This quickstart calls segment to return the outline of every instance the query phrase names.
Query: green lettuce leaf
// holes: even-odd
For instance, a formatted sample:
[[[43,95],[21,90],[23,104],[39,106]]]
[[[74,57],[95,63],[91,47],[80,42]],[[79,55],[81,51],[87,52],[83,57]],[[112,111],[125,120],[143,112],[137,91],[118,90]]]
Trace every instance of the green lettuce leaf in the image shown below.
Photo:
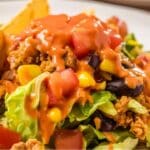
[[[100,131],[94,128],[92,125],[88,124],[89,125],[79,125],[79,127],[78,127],[81,132],[83,133],[84,139],[84,145],[86,149],[89,145],[93,145],[91,146],[95,145],[95,146],[99,144],[101,140],[102,141],[107,140],[107,139],[103,133],[103,132]],[[116,139],[114,140],[118,143],[119,142],[125,141],[124,140],[129,137],[134,138],[133,134],[128,131],[124,129],[117,129],[114,131],[110,132],[113,136]]]
[[[35,110],[38,107],[40,98],[40,91],[42,83],[43,80],[50,75],[48,72],[45,72],[37,77],[31,81],[26,85],[18,87],[13,93],[9,94],[6,95],[5,99],[5,103],[7,110],[5,113],[5,117],[6,117],[8,123],[8,127],[13,130],[21,134],[23,140],[27,140],[29,138],[36,138],[38,135],[38,121],[36,118],[32,118],[32,117],[28,115],[25,109],[25,103],[26,97],[30,95],[32,92],[35,96],[35,98],[32,106]]]
[[[129,137],[134,138],[135,138],[133,134],[130,132],[128,131],[130,130],[122,129],[116,129],[116,130],[112,132],[112,133],[115,138],[116,142],[121,142],[127,138]]]
[[[98,109],[108,115],[114,116],[117,115],[117,111],[114,106],[112,102],[110,101],[108,101],[100,106],[99,107]]]
[[[74,105],[74,106],[70,114],[69,115],[70,122],[77,121],[81,121],[85,120],[97,110],[98,108],[99,107],[109,101],[115,100],[116,99],[115,96],[108,91],[99,91],[101,92],[97,92],[92,95],[93,99],[93,103],[91,103],[87,102],[84,106],[79,104]]]
[[[142,51],[142,46],[137,40],[134,34],[132,33],[130,34],[128,34],[125,38],[124,43],[122,47],[122,52],[132,60],[134,60]]]
[[[136,113],[141,114],[147,114],[148,112],[149,111],[145,108],[147,107],[145,107],[138,102],[137,100],[131,99],[128,104],[128,109]]]
[[[86,144],[86,148],[90,143],[94,142],[93,141],[106,139],[106,138],[102,132],[97,130],[91,125],[80,125],[79,128],[79,130],[83,133],[85,142]]]
[[[122,142],[117,143],[113,144],[112,143],[113,150],[133,150],[135,148],[138,143],[138,139],[134,139],[134,138],[129,137],[127,138]],[[94,150],[109,150],[110,149],[109,144],[103,144],[101,143],[100,145],[94,148]]]

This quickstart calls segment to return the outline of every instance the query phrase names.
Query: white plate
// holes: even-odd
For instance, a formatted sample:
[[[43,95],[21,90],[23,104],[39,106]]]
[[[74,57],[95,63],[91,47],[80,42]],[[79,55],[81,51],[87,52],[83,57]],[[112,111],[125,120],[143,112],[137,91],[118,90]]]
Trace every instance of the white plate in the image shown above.
[[[116,1],[112,0],[103,0],[109,2],[114,2],[120,4],[130,5],[135,6],[146,8],[150,8],[150,0],[114,0]]]
[[[51,6],[51,12],[56,14],[61,13],[66,13],[71,15],[82,12],[82,11],[90,9],[94,9],[96,13],[97,16],[102,19],[105,19],[109,17],[114,15],[118,16],[122,19],[123,19],[127,22],[130,32],[134,32],[139,40],[143,43],[145,50],[150,50],[150,13],[140,10],[111,4],[108,4],[91,0],[50,0]],[[25,0],[20,1],[15,0],[11,1],[0,1],[0,23],[4,23],[11,19],[11,18],[17,14],[17,12],[28,2]]]

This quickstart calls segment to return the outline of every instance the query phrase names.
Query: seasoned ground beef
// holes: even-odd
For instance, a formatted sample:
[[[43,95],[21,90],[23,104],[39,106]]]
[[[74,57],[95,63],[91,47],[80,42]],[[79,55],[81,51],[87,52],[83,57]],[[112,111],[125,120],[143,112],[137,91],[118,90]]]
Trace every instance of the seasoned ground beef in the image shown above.
[[[66,50],[67,52],[64,59],[65,59],[65,65],[67,68],[71,68],[75,70],[77,66],[77,59],[74,54],[72,50],[68,47],[66,47]]]
[[[131,127],[130,126],[134,119],[134,116],[132,112],[126,112],[124,113],[118,114],[115,119],[117,123],[118,126],[121,126],[125,128],[127,127]]]
[[[5,80],[14,81],[16,77],[16,70],[9,70],[5,72],[4,72],[1,78],[3,80]]]
[[[116,117],[115,115],[115,121],[116,121],[118,126],[120,126],[125,127],[123,128],[129,127],[131,132],[138,138],[141,140],[144,140],[146,136],[147,128],[148,117],[147,115],[143,115],[139,116],[140,115],[133,113],[135,112],[128,111],[127,106],[130,99],[130,97],[122,96],[120,100],[115,104],[115,107],[118,113]],[[139,102],[143,103],[144,106],[145,99],[142,94],[138,97]],[[140,101],[141,100],[143,101]],[[146,104],[145,105],[146,107]]]
[[[115,105],[115,107],[117,111],[119,114],[122,113],[123,113],[127,111],[127,107],[129,100],[130,99],[126,96],[122,96],[120,100],[119,99]]]
[[[10,150],[44,150],[43,146],[42,146],[41,142],[37,141],[39,140],[33,139],[29,139],[26,143],[22,142],[17,143],[12,146]]]
[[[57,66],[53,64],[51,56],[49,55],[45,52],[43,52],[37,49],[38,45],[37,47],[34,46],[36,45],[32,43],[36,43],[36,39],[29,37],[29,38],[19,44],[19,45],[15,50],[11,50],[9,53],[8,58],[7,58],[10,65],[10,69],[17,69],[20,65],[27,64],[35,64],[40,65],[42,72],[48,71],[49,72],[54,72],[57,67]],[[75,70],[77,65],[77,59],[72,50],[67,46],[66,45],[65,52],[66,50],[64,58],[65,66],[67,68],[71,68]]]
[[[55,71],[56,67],[52,64],[51,60],[46,60],[48,61],[42,61],[40,65],[40,67],[42,71],[43,72],[47,72],[45,71],[51,72]]]
[[[141,117],[137,116],[136,115],[135,121],[131,123],[131,127],[130,131],[138,138],[142,140],[144,140],[146,136],[147,130],[147,126],[144,121],[143,121]]]

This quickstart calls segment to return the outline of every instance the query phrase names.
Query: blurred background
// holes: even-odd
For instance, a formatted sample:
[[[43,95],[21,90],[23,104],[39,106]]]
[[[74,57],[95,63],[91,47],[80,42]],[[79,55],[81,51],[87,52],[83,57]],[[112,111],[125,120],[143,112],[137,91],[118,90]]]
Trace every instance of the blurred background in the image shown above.
[[[99,1],[103,2],[116,4],[119,5],[123,5],[131,7],[134,7],[146,10],[149,10],[150,12],[150,0],[92,0],[95,1]],[[0,0],[0,3],[2,1],[6,2],[7,1],[25,1],[23,0]],[[80,0],[83,1],[89,1],[87,0]]]
[[[114,3],[120,5],[124,5],[132,7],[135,7],[143,9],[148,10],[150,11],[150,0],[96,0],[99,1],[103,1],[109,3]]]

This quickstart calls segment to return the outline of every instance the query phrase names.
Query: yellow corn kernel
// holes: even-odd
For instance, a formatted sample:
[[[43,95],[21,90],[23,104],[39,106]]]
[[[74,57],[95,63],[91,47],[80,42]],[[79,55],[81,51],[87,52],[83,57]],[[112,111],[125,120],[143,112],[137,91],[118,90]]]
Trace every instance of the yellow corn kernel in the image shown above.
[[[106,86],[106,81],[102,81],[104,82],[98,83],[96,85],[96,89],[99,90],[105,90]]]
[[[114,62],[108,59],[104,59],[101,63],[100,65],[100,69],[107,72],[114,74],[116,73],[115,70],[115,66]]]
[[[19,82],[23,85],[27,83],[34,78],[40,74],[41,74],[41,70],[39,66],[37,65],[29,64],[31,65],[21,65],[18,69],[17,71]]]
[[[85,71],[83,71],[78,74],[79,83],[80,87],[87,88],[85,87],[95,86],[96,83],[93,77],[92,76],[92,75]]]
[[[53,108],[52,108],[48,111],[47,115],[50,120],[55,123],[60,122],[62,118],[61,110],[59,108],[55,107]]]

